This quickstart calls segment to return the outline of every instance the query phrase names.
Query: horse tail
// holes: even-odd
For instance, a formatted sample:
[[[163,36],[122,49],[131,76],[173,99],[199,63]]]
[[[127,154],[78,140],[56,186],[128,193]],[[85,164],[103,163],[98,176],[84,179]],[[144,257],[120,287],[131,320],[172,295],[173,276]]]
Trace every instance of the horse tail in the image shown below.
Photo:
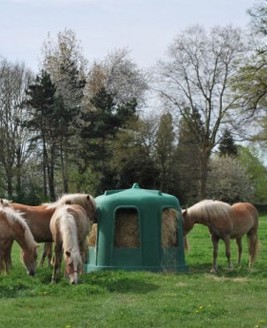
[[[189,242],[187,236],[184,236],[183,239],[184,247],[185,251],[189,251],[190,247]]]
[[[248,233],[249,251],[249,266],[252,266],[255,262],[259,249],[259,238],[258,240],[257,230],[253,230]]]

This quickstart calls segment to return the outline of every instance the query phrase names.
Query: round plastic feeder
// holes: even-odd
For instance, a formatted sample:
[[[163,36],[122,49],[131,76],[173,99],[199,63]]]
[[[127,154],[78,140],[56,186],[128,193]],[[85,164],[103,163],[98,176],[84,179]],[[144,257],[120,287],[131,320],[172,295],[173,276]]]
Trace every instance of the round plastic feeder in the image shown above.
[[[177,198],[169,194],[156,190],[141,189],[136,182],[130,189],[120,190],[108,190],[102,195],[95,198],[97,206],[98,221],[97,226],[96,240],[94,244],[89,247],[87,262],[85,265],[85,272],[104,270],[137,270],[160,271],[186,271],[184,255],[184,250],[181,208]]]

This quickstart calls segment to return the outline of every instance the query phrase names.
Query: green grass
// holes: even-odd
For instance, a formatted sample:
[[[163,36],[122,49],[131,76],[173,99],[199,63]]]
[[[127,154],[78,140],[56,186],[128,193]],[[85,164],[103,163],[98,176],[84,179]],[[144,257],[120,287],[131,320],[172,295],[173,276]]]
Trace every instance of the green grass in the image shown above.
[[[243,241],[244,251],[242,262],[242,266],[231,271],[227,269],[223,243],[220,242],[218,262],[219,270],[217,274],[210,274],[212,252],[212,248],[207,228],[200,226],[196,226],[189,235],[190,251],[186,255],[186,262],[188,266],[188,273],[161,273],[116,271],[92,273],[83,275],[78,285],[72,286],[63,278],[55,285],[50,284],[51,271],[48,267],[38,268],[37,274],[34,278],[27,276],[26,272],[19,259],[19,251],[17,246],[13,249],[14,267],[8,276],[0,275],[0,328],[5,327],[40,327],[85,328],[97,327],[101,328],[136,327],[162,327],[166,328],[179,327],[267,327],[267,315],[266,311],[267,287],[267,216],[261,217],[259,233],[261,248],[257,262],[252,269],[247,269],[247,249],[246,240]],[[234,241],[231,248],[234,263],[237,258],[237,249]]]

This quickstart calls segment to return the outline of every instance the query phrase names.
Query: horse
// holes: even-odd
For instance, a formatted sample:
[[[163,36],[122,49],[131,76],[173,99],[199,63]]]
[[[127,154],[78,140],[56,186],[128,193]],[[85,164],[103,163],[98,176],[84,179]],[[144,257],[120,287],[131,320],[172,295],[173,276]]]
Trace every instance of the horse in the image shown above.
[[[1,201],[0,210],[0,272],[8,272],[10,268],[10,259],[11,257],[10,250],[14,240],[18,243],[22,250],[22,259],[29,275],[34,276],[36,271],[37,249],[38,245],[35,241],[30,229],[27,224],[22,217],[22,215],[13,209],[8,206],[5,206],[5,202]]]
[[[51,203],[46,203],[39,205],[28,205],[14,202],[7,200],[3,200],[3,204],[12,208],[21,213],[23,217],[26,221],[31,231],[36,242],[38,243],[45,242],[44,249],[42,255],[40,264],[42,264],[46,256],[50,256],[47,251],[51,245],[47,244],[52,242],[52,237],[49,225],[51,218],[55,211],[57,207],[61,205],[66,203],[73,204],[79,204],[84,207],[89,217],[96,221],[96,204],[94,199],[91,195],[82,193],[75,193],[71,194],[66,194],[61,197],[56,201]],[[11,252],[11,244],[9,248],[9,255]],[[11,262],[10,262],[9,266],[11,266]],[[9,260],[11,261],[11,256]]]
[[[248,264],[250,268],[255,262],[258,249],[258,226],[259,222],[257,209],[252,204],[247,202],[243,203],[236,203],[231,206],[230,204],[220,201],[214,200],[203,200],[186,209],[182,210],[183,220],[183,230],[185,235],[190,232],[195,224],[202,224],[208,227],[210,233],[213,246],[213,260],[211,272],[217,272],[217,266],[218,244],[221,238],[225,244],[225,253],[228,263],[229,268],[232,268],[230,249],[230,240],[235,238],[238,248],[238,266],[241,262],[242,248],[242,238],[246,233],[249,243],[249,260]]]
[[[75,204],[65,204],[67,205],[62,205],[57,208],[52,217],[50,223],[50,229],[53,236],[54,248],[53,273],[52,274],[51,283],[55,283],[60,271],[62,256],[64,256],[65,268],[65,276],[68,277],[71,284],[77,284],[78,280],[78,274],[83,272],[84,256],[87,251],[87,237],[90,227],[90,220],[86,211],[82,206]]]

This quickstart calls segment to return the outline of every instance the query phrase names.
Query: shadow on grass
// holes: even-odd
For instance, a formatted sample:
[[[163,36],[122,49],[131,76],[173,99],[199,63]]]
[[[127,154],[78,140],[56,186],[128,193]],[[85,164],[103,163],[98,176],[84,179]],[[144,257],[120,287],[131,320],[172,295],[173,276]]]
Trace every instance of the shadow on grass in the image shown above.
[[[267,278],[267,267],[260,264],[256,264],[256,265],[250,268],[249,268],[247,264],[243,264],[242,266],[235,266],[234,265],[232,269],[229,269],[226,265],[222,265],[218,267],[218,269],[216,273],[211,272],[211,263],[198,263],[200,264],[196,264],[192,265],[188,264],[188,274],[192,275],[196,275],[207,274],[214,275],[220,277],[237,278],[241,277],[242,278],[247,278],[251,277],[258,278]]]

